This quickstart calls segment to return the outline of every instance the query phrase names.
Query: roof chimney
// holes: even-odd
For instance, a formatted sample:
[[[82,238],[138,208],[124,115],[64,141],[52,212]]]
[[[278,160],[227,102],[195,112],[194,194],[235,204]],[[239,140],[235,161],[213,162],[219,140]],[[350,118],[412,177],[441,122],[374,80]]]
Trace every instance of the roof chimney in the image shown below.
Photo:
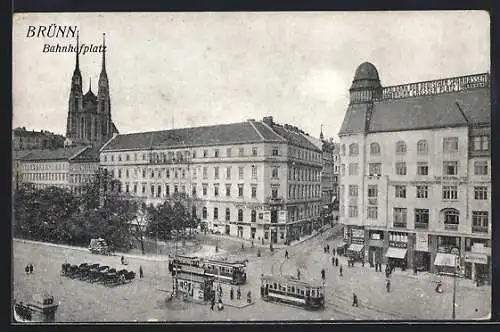
[[[269,125],[270,126],[274,125],[273,124],[273,118],[272,116],[268,116],[263,118],[263,122]]]

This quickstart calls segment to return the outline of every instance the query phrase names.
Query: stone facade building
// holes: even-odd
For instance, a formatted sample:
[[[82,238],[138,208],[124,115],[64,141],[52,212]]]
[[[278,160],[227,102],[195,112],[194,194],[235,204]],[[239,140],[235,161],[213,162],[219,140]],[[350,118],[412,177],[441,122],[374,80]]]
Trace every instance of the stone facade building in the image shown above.
[[[322,166],[321,151],[304,137],[304,133],[293,126],[276,124],[271,116],[261,121],[249,120],[245,122],[151,132],[118,135],[102,147],[100,157],[101,165],[115,178],[122,182],[121,190],[141,199],[147,203],[160,204],[168,196],[179,193],[195,199],[197,203],[192,206],[192,213],[199,217],[211,229],[217,230],[221,233],[267,243],[283,243],[309,233],[319,223],[321,195],[320,171]]]
[[[399,266],[431,271],[455,270],[455,262],[467,278],[491,278],[491,169],[490,140],[491,136],[489,74],[482,74],[434,80],[382,88],[376,68],[371,63],[363,63],[356,71],[350,91],[350,102],[339,134],[341,147],[340,219],[345,226],[344,237],[349,248],[370,264],[386,262]]]

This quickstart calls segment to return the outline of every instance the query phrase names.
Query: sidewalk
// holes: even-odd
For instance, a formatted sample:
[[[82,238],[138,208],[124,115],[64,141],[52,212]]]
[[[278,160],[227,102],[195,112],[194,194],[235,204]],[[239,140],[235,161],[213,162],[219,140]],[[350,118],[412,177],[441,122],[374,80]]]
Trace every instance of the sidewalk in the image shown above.
[[[292,241],[291,245],[279,244],[273,244],[273,249],[281,249],[295,246],[306,241],[315,237],[322,234],[319,230],[317,231],[313,231],[312,234],[303,237],[297,241]],[[251,246],[252,241],[247,239],[231,236],[223,234],[208,234],[206,235],[216,239],[224,240],[228,240],[236,242],[248,244],[248,247],[252,247]],[[264,248],[266,249],[270,247],[269,240],[267,240],[267,243],[263,244],[258,240],[254,240],[254,247],[259,248]],[[323,226],[323,233],[330,230],[335,229],[343,225],[337,224],[330,228],[329,225]]]

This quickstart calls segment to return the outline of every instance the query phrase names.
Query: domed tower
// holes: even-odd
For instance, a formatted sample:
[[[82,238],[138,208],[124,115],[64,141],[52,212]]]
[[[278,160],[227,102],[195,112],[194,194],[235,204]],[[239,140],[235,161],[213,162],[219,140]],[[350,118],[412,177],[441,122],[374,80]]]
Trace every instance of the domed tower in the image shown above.
[[[353,82],[349,91],[350,93],[350,104],[366,103],[370,103],[374,100],[378,99],[382,97],[382,88],[379,77],[378,72],[375,66],[368,62],[363,62],[357,69],[354,76]]]

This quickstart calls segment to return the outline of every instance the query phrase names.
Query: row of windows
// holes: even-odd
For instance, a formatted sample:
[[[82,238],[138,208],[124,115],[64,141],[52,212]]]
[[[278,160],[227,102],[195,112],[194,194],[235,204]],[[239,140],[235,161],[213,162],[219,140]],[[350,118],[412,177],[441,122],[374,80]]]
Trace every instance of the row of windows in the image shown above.
[[[289,191],[288,195],[289,199],[303,199],[316,198],[320,197],[321,193],[321,189],[320,185],[289,185]]]
[[[290,145],[289,152],[289,156],[292,157],[299,159],[314,161],[320,161],[322,158],[322,154],[320,153],[309,150],[298,148],[291,146]]]
[[[65,169],[66,164],[62,163],[27,163],[29,164],[24,164],[22,168],[24,170],[61,170]]]
[[[472,138],[472,149],[475,151],[488,151],[489,147],[489,137],[485,135],[486,136],[477,136]],[[442,151],[446,153],[458,152],[458,137],[444,137],[443,140],[443,147]],[[424,139],[417,141],[417,154],[427,154],[429,148],[427,140]],[[395,145],[395,150],[396,154],[405,154],[407,151],[407,147],[406,142],[402,141],[398,141]],[[381,149],[379,143],[373,141],[370,145],[370,155],[378,155],[381,153]],[[359,147],[357,143],[353,143],[349,145],[349,156],[357,156],[359,153]],[[345,155],[345,143],[342,146],[342,155]]]
[[[458,175],[458,168],[459,166],[458,161],[443,161],[443,175],[455,176]],[[474,175],[488,175],[488,162],[485,160],[474,161]],[[382,163],[369,163],[369,176],[378,176],[382,175]],[[416,173],[418,175],[426,176],[429,175],[429,166],[427,162],[417,162]],[[407,162],[395,162],[395,175],[407,175]],[[348,166],[348,176],[355,176],[359,175],[359,163],[350,163]],[[341,175],[345,176],[345,164],[341,164]]]
[[[442,220],[445,225],[459,225],[460,216],[459,211],[455,209],[445,209],[441,212],[442,216]],[[393,208],[393,227],[407,227],[407,208]],[[414,214],[415,228],[421,228],[421,227],[429,224],[430,216],[429,209],[414,209]],[[489,223],[488,215],[488,211],[472,211],[472,227],[483,227],[487,228]],[[378,208],[375,206],[367,206],[367,217],[370,219],[378,219]],[[358,205],[349,205],[349,217],[358,217]]]
[[[67,177],[67,173],[23,173],[22,176],[23,180],[26,181],[66,181]]]
[[[291,167],[288,172],[288,179],[290,180],[301,181],[320,181],[320,174],[321,174],[319,170],[309,168]]]
[[[304,207],[289,207],[289,213],[288,213],[290,221],[297,221],[306,218],[319,216],[320,212],[320,207],[318,204],[314,204]]]
[[[442,188],[442,199],[447,200],[454,200],[458,199],[458,187],[453,185],[443,185]],[[485,186],[474,186],[474,200],[488,200],[488,188]],[[426,185],[416,185],[416,198],[429,198],[429,187]],[[407,198],[407,185],[395,185],[395,198]],[[378,185],[368,185],[368,198],[376,198],[378,195]],[[358,185],[348,185],[348,191],[349,197],[358,197]],[[341,187],[341,197],[344,193],[344,184]]]
[[[216,148],[211,150],[207,149],[199,150],[200,151],[195,150],[189,151],[190,150],[171,152],[162,152],[142,153],[141,157],[142,161],[158,162],[183,161],[188,160],[190,156],[194,159],[197,158],[218,158],[222,157],[221,150],[222,149]],[[139,156],[136,152],[132,154],[117,154],[117,161],[128,161],[132,160],[137,161]],[[225,157],[233,157],[233,148],[225,148]],[[245,157],[245,147],[239,147],[237,155],[239,157]],[[279,156],[280,154],[279,147],[272,147],[272,156]],[[258,147],[251,147],[251,156],[258,156]],[[114,163],[115,160],[115,155],[111,153],[109,160]],[[104,155],[102,158],[103,162],[108,162],[108,155]]]

